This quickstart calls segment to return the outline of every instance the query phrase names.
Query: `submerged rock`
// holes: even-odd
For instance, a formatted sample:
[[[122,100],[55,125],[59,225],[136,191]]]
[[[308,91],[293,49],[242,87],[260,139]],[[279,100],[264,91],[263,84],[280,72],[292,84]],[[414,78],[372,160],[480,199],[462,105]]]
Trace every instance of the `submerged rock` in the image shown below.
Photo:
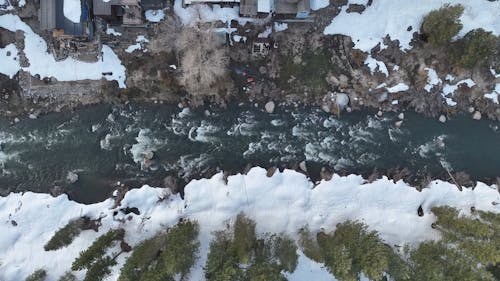
[[[402,126],[403,122],[402,120],[395,122],[395,127],[400,128]]]
[[[69,183],[72,184],[78,181],[78,174],[75,173],[70,171],[70,173],[69,171],[66,178]]]
[[[438,120],[440,121],[438,122],[445,123],[447,119],[446,118],[444,115],[440,115]]]
[[[398,116],[398,119],[403,120],[405,116],[404,117],[404,113],[400,113]]]
[[[480,112],[479,111],[475,111],[472,117],[474,120],[480,120],[481,118],[482,117]]]
[[[273,113],[275,108],[275,103],[272,101],[270,101],[265,104],[265,108],[266,112],[271,113]]]
[[[306,163],[305,161],[301,161],[299,164],[299,168],[304,172],[307,172],[307,168]]]

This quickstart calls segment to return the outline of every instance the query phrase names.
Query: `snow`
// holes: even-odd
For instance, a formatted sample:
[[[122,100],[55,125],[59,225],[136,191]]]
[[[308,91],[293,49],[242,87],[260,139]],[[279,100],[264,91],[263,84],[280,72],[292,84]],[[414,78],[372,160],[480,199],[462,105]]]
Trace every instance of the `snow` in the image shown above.
[[[311,0],[310,5],[311,9],[314,10],[318,10],[326,7],[330,4],[329,1],[330,0]]]
[[[495,69],[491,68],[490,67],[490,71],[492,75],[496,78],[500,78],[500,72],[498,73],[496,73]]]
[[[365,64],[370,68],[372,74],[376,71],[378,71],[386,75],[387,76],[389,75],[388,70],[384,62],[376,60],[370,55],[368,55],[364,63]]]
[[[495,187],[478,182],[474,189],[464,188],[461,193],[455,185],[440,181],[431,182],[429,187],[420,192],[401,181],[396,182],[383,178],[370,183],[357,175],[342,176],[336,175],[329,181],[323,181],[315,186],[303,174],[290,170],[275,173],[272,177],[267,177],[265,168],[253,168],[245,175],[229,176],[227,186],[224,182],[222,172],[209,179],[193,180],[185,188],[184,201],[177,195],[172,195],[162,201],[158,200],[168,195],[168,190],[146,186],[128,191],[120,207],[138,207],[142,215],[132,215],[130,220],[126,220],[127,215],[120,213],[113,218],[113,198],[90,206],[69,201],[65,194],[55,198],[47,194],[23,193],[12,193],[6,197],[0,197],[0,220],[6,223],[0,224],[0,251],[1,255],[0,280],[9,281],[22,280],[37,268],[44,267],[49,269],[47,281],[55,280],[70,267],[71,263],[80,251],[88,247],[96,237],[113,227],[124,227],[127,231],[125,239],[130,245],[134,245],[173,225],[181,218],[196,219],[200,225],[200,257],[189,280],[204,280],[203,269],[212,232],[223,228],[241,211],[257,222],[256,230],[259,234],[270,233],[286,233],[296,238],[299,229],[307,225],[313,231],[333,231],[337,223],[350,219],[363,221],[372,230],[378,231],[382,239],[390,245],[417,244],[422,241],[439,238],[439,233],[430,227],[435,218],[429,211],[434,206],[447,205],[458,208],[466,215],[472,206],[479,210],[500,212],[500,206],[491,203],[500,201],[500,196]],[[82,214],[93,218],[102,217],[99,234],[91,230],[82,232],[69,247],[46,253],[42,247],[52,236],[56,230]],[[290,274],[292,280],[335,280],[328,277],[324,268],[301,255],[297,272]],[[113,276],[107,280],[116,280],[119,270],[128,254],[123,254],[118,259],[118,265],[113,268]],[[422,218],[418,216],[417,209],[421,205],[425,214]],[[10,220],[15,220],[18,225],[14,227]],[[78,272],[78,277],[82,279],[83,272]],[[314,276],[314,278],[303,278],[303,276]]]
[[[142,35],[138,35],[136,39],[136,43],[127,47],[125,50],[125,52],[130,53],[134,52],[134,51],[143,49],[143,46],[144,44],[149,42],[149,40]],[[148,50],[144,49],[143,52],[145,52]]]
[[[442,83],[442,80],[440,79],[439,78],[435,70],[434,70],[430,68],[425,68],[424,71],[425,69],[428,73],[427,83],[424,88],[427,92],[430,92],[433,87]]]
[[[233,36],[233,40],[236,42],[242,42],[246,43],[247,39],[247,37],[246,36],[234,35]]]
[[[489,99],[493,101],[496,104],[498,104],[498,96],[500,93],[500,83],[497,83],[493,92],[489,93],[490,94],[485,94],[484,97]]]
[[[396,85],[392,87],[386,88],[387,89],[389,93],[394,93],[401,92],[409,90],[409,86],[404,83],[401,82]]]
[[[456,78],[455,76],[451,74],[447,74],[445,78],[445,80],[449,82],[453,82]]]
[[[0,57],[2,58],[2,62],[0,65],[0,73],[4,74],[8,76],[11,78],[20,70],[20,66],[19,62],[18,51],[15,45],[13,44],[9,44],[4,48],[0,48]],[[10,53],[10,55],[6,54]]]
[[[80,22],[81,14],[81,0],[64,0],[63,9],[64,16],[71,21],[75,23],[79,23]]]
[[[271,34],[272,32],[272,28],[269,26],[270,27],[266,27],[266,28],[263,32],[258,34],[258,38],[268,38]]]
[[[106,30],[106,34],[111,35],[117,36],[121,36],[123,34],[110,27],[109,26]]]
[[[232,7],[234,8],[224,7],[224,8],[217,4],[208,5],[206,4],[199,4],[191,5],[185,8],[182,7],[182,0],[175,0],[174,7],[174,13],[180,18],[183,25],[189,26],[193,26],[199,23],[221,21],[229,24],[231,20],[235,20],[242,24],[249,22],[254,20],[250,18],[243,18],[239,16],[239,6]]]
[[[465,8],[461,20],[463,27],[458,36],[462,36],[472,29],[482,28],[488,31],[492,31],[494,35],[500,35],[500,22],[498,19],[500,16],[500,1],[487,1],[483,0],[479,1],[461,0],[422,0],[418,1],[410,0],[378,0],[373,2],[371,6],[367,6],[365,10],[362,14],[354,13],[347,13],[348,4],[344,6],[341,11],[324,30],[324,34],[342,34],[352,37],[354,43],[356,48],[368,52],[378,44],[383,42],[383,38],[389,35],[392,40],[399,40],[401,50],[407,50],[413,48],[410,44],[414,33],[419,30],[423,19],[430,11],[438,9],[444,4],[449,3],[452,5],[457,4],[461,4]],[[411,31],[406,31],[409,26],[413,27]],[[349,3],[360,2],[350,0]]]
[[[288,24],[286,23],[281,23],[275,22],[274,25],[274,29],[276,32],[280,32],[285,30],[288,29]]]
[[[450,106],[454,106],[458,103],[452,100],[454,93],[458,88],[460,85],[464,84],[469,88],[471,88],[476,85],[474,81],[471,79],[465,79],[460,81],[455,84],[445,84],[444,86],[441,94],[446,101],[446,103]]]
[[[163,10],[148,10],[145,12],[145,16],[148,22],[159,22],[164,19],[165,15]]]
[[[29,62],[29,66],[21,69],[29,72],[33,75],[39,74],[41,78],[48,77],[53,77],[60,81],[70,81],[90,79],[95,80],[103,78],[110,80],[116,80],[121,88],[125,88],[125,68],[118,57],[109,46],[103,45],[102,50],[102,56],[99,61],[92,63],[79,61],[73,58],[68,58],[61,61],[56,61],[51,53],[47,52],[48,48],[46,42],[16,15],[8,14],[0,15],[0,27],[4,28],[15,33],[18,30],[24,31],[25,36],[24,43],[24,52]],[[110,71],[112,75],[102,75]]]

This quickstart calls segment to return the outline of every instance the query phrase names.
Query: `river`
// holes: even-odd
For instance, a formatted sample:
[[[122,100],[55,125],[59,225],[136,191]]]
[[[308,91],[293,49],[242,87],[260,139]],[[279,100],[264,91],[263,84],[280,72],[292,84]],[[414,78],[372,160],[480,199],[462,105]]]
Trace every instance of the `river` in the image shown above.
[[[476,121],[467,116],[456,116],[443,124],[412,112],[406,112],[402,128],[395,128],[398,113],[387,113],[378,118],[373,111],[361,111],[334,116],[315,108],[280,107],[271,115],[259,107],[232,104],[226,109],[215,108],[181,109],[172,105],[131,104],[124,107],[101,105],[83,108],[74,112],[52,113],[34,120],[24,119],[15,124],[5,119],[0,120],[0,189],[3,193],[28,190],[47,192],[59,185],[76,201],[87,203],[99,201],[109,196],[118,181],[134,187],[145,183],[160,185],[164,176],[173,175],[185,181],[213,174],[216,167],[235,173],[242,171],[248,165],[288,167],[306,159],[313,178],[318,177],[320,167],[327,166],[337,172],[348,173],[369,174],[376,169],[383,172],[393,168],[407,168],[416,175],[442,176],[446,170],[467,172],[474,180],[490,181],[500,174],[500,135],[497,122],[486,120]],[[67,180],[68,171],[79,175],[78,182],[71,184]]]

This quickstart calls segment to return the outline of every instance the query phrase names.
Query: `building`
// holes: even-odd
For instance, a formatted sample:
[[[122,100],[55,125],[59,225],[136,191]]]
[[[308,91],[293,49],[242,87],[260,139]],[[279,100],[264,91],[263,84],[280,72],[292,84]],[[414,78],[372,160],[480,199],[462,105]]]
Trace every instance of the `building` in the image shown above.
[[[102,0],[93,0],[93,15],[104,19],[106,21],[111,23],[127,25],[139,25],[143,24],[142,9],[141,4],[141,0],[109,0],[107,3]]]
[[[275,13],[278,15],[295,15],[296,18],[302,18],[300,19],[306,18],[308,17],[311,9],[310,4],[310,0],[275,0]]]
[[[64,0],[45,0],[40,2],[39,16],[40,26],[42,30],[52,31],[55,37],[87,37],[89,40],[93,35],[93,25],[89,13],[89,6],[87,0],[82,0],[81,5],[82,13],[80,21],[81,22],[75,23],[65,17],[63,7],[64,9]]]
[[[142,0],[141,3],[143,10],[154,10],[163,9],[165,6],[167,0]]]

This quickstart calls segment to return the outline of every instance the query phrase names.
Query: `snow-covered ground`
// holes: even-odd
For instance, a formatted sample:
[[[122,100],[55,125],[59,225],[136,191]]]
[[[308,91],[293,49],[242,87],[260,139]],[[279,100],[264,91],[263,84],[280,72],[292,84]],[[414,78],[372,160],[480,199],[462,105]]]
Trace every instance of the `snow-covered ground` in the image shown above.
[[[25,23],[16,15],[10,14],[0,15],[0,27],[4,28],[10,31],[15,32],[19,30],[23,31],[25,36],[24,43],[24,52],[29,63],[29,67],[21,67],[17,64],[11,62],[8,68],[0,67],[0,72],[5,74],[11,76],[15,68],[30,72],[33,75],[39,74],[41,78],[48,77],[53,77],[60,81],[70,81],[90,79],[97,80],[104,78],[108,80],[116,80],[121,88],[125,88],[125,68],[118,57],[109,46],[103,45],[102,50],[102,59],[93,63],[84,62],[71,58],[60,61],[56,61],[53,55],[48,52],[47,44],[44,39],[37,34]],[[5,51],[1,50],[0,54],[3,62]],[[110,75],[103,75],[103,73],[113,73]]]
[[[22,280],[37,268],[44,267],[48,269],[49,280],[55,280],[68,269],[79,252],[89,246],[94,239],[112,227],[124,227],[127,232],[125,240],[133,245],[176,223],[179,218],[196,219],[200,223],[201,258],[194,268],[190,280],[203,280],[203,267],[212,231],[224,228],[226,222],[242,212],[257,222],[257,232],[262,234],[267,232],[286,233],[296,237],[298,229],[307,225],[314,231],[322,229],[332,231],[337,223],[350,219],[363,221],[373,230],[379,231],[381,238],[390,244],[415,244],[428,239],[437,239],[439,234],[430,227],[435,218],[429,211],[433,206],[447,205],[462,209],[466,215],[471,206],[481,210],[500,212],[500,205],[495,205],[491,202],[500,202],[500,197],[496,187],[478,183],[474,190],[465,188],[461,193],[453,184],[434,180],[428,188],[420,192],[401,181],[395,183],[385,178],[369,183],[360,176],[352,175],[343,177],[336,175],[329,181],[324,181],[315,186],[302,174],[288,169],[269,178],[263,168],[254,168],[246,175],[230,176],[226,186],[220,173],[209,179],[194,180],[185,187],[185,200],[176,195],[162,201],[158,199],[167,195],[167,190],[147,186],[129,191],[122,202],[122,207],[137,207],[142,215],[133,215],[131,220],[119,220],[127,216],[120,213],[113,218],[113,199],[90,205],[84,205],[69,201],[65,195],[54,198],[47,194],[23,193],[14,193],[0,199],[0,232],[3,236],[0,240],[0,280],[11,281]],[[93,218],[102,217],[102,226],[98,234],[91,230],[82,232],[69,247],[47,253],[42,246],[51,238],[55,231],[71,220],[85,214]],[[302,276],[314,276],[315,280],[333,280],[322,266],[301,255],[297,271],[291,275],[291,280],[305,280]],[[121,254],[109,280],[116,280],[126,256]],[[417,209],[421,205],[426,214],[422,217],[417,216]],[[13,219],[18,226],[11,224]]]
[[[500,1],[474,0],[422,0],[418,1],[410,0],[375,0],[362,14],[354,13],[347,13],[348,5],[345,5],[339,15],[334,18],[329,26],[325,27],[324,34],[341,34],[350,36],[355,44],[355,48],[368,52],[378,44],[383,42],[383,38],[388,34],[392,40],[399,40],[400,46],[402,50],[411,49],[410,43],[414,32],[418,32],[423,19],[430,11],[438,9],[444,4],[448,3],[452,5],[456,4],[460,4],[465,8],[461,20],[463,27],[458,36],[462,36],[472,29],[481,28],[492,32],[496,35],[500,35]],[[368,0],[349,0],[349,4],[367,4]],[[411,27],[410,31],[407,30]]]

